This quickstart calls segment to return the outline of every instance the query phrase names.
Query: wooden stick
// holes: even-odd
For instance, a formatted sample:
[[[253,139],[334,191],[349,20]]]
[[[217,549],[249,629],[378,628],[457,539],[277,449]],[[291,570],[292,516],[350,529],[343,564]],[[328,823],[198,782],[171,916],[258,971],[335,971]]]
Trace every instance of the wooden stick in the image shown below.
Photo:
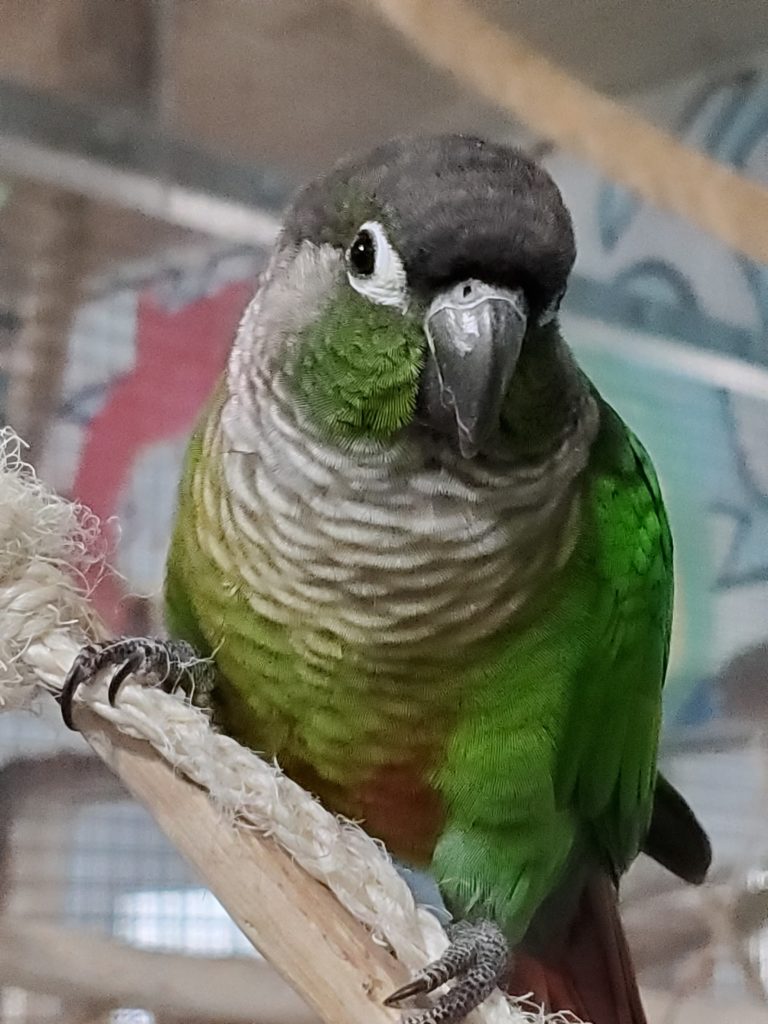
[[[206,793],[175,773],[146,743],[131,739],[85,708],[78,708],[75,721],[94,751],[111,767],[133,795],[146,806],[174,846],[187,859],[253,945],[261,951],[318,1015],[330,1024],[391,1024],[400,1014],[382,1006],[382,998],[409,979],[406,971],[336,900],[329,890],[304,873],[276,843],[223,820]]]
[[[491,23],[460,0],[361,0],[376,9],[420,53],[438,67],[442,67],[489,100],[512,113],[522,123],[559,146],[587,159],[609,178],[632,189],[649,202],[689,220],[744,255],[759,262],[768,263],[768,190],[686,145],[618,103],[577,81],[518,37]]]

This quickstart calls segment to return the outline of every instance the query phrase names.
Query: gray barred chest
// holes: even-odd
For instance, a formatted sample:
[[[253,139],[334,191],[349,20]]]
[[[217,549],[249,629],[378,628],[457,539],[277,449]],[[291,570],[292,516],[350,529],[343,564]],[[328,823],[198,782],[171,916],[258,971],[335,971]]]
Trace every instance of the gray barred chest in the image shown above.
[[[452,475],[445,467],[422,469],[408,463],[407,453],[398,466],[372,460],[364,465],[337,456],[333,463],[295,445],[275,444],[255,452],[222,451],[218,480],[204,476],[197,482],[202,507],[213,511],[219,505],[222,528],[215,541],[203,531],[201,541],[224,573],[235,571],[256,619],[279,625],[294,655],[310,672],[351,660],[362,672],[397,677],[417,662],[422,672],[460,661],[462,653],[508,624],[569,553],[577,504],[570,491],[550,493],[549,480],[523,481],[520,487],[489,474],[477,481]]]

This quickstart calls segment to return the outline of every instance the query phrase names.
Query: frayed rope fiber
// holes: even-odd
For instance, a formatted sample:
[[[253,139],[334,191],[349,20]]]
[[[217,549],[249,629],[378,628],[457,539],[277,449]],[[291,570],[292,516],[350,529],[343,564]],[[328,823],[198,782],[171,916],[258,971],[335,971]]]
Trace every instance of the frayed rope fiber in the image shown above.
[[[127,734],[147,741],[175,769],[205,789],[234,827],[249,827],[276,840],[311,877],[325,884],[348,911],[391,947],[403,965],[415,971],[442,952],[448,941],[438,920],[426,907],[419,907],[383,848],[356,825],[330,813],[279,770],[229,738],[213,730],[205,714],[180,697],[130,684],[123,687],[117,708],[109,707],[102,686],[82,694],[95,712]],[[105,638],[105,630],[90,609],[81,574],[92,561],[99,526],[91,512],[49,492],[22,458],[22,442],[9,428],[0,431],[0,709],[30,708],[42,692],[57,693],[80,647],[88,641]],[[475,1024],[552,1024],[574,1020],[570,1015],[548,1016],[496,994],[469,1018]]]

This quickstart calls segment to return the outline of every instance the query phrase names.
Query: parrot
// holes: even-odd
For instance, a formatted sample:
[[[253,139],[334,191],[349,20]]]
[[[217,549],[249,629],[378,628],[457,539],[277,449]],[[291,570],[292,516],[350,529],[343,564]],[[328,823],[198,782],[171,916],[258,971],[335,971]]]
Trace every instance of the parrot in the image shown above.
[[[618,880],[642,850],[691,884],[703,881],[712,858],[708,838],[688,804],[657,768],[663,684],[669,655],[673,599],[672,539],[658,478],[641,442],[580,368],[562,333],[559,312],[576,253],[572,219],[552,176],[523,150],[469,134],[402,136],[342,160],[303,187],[293,202],[186,453],[166,571],[167,638],[129,638],[84,649],[73,664],[60,699],[69,725],[78,687],[111,666],[110,701],[130,674],[195,693],[223,731],[270,759],[334,811],[358,821],[400,861],[432,874],[453,920],[446,952],[385,1001],[391,1007],[431,993],[432,1002],[409,1018],[418,1024],[457,1024],[495,989],[531,994],[549,1012],[568,1011],[593,1024],[642,1024],[645,1018],[618,910]]]

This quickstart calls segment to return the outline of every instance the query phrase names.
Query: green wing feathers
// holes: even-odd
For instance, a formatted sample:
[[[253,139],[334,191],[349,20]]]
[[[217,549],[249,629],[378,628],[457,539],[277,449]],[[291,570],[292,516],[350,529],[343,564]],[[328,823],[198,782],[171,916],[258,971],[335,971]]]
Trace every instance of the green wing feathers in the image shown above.
[[[656,776],[656,759],[660,717],[660,696],[668,661],[673,597],[672,540],[657,478],[646,450],[610,407],[603,404],[603,425],[594,449],[585,498],[587,518],[593,541],[580,571],[592,573],[598,585],[591,614],[591,640],[574,684],[568,722],[558,760],[557,795],[560,802],[574,804],[579,818],[593,830],[594,839],[615,870],[622,871],[638,851],[650,819]]]

